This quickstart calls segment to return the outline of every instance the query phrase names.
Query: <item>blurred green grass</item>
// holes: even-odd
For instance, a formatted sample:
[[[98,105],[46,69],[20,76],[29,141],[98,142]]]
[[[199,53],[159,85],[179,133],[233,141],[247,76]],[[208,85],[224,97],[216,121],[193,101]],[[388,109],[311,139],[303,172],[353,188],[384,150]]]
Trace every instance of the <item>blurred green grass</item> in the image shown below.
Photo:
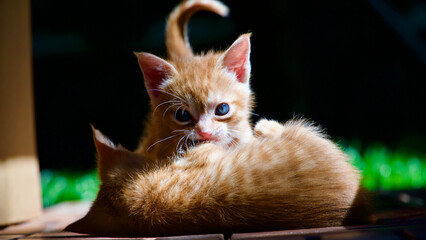
[[[426,157],[419,154],[411,154],[403,150],[392,150],[384,145],[380,144],[373,144],[361,150],[360,143],[356,141],[348,144],[344,143],[340,145],[346,153],[350,156],[350,161],[363,173],[362,185],[369,190],[387,190],[410,189],[422,188],[426,187]],[[99,189],[100,182],[98,178],[96,170],[88,171],[52,170],[41,170],[41,176],[43,199],[43,205],[47,207],[63,201],[84,200],[90,201],[94,200]]]
[[[369,190],[390,190],[413,189],[423,188],[426,187],[426,157],[419,154],[410,154],[409,152],[402,150],[391,150],[387,147],[381,144],[374,144],[361,151],[352,145],[348,145],[342,149],[349,155],[352,163],[361,171],[363,176],[362,185]]]
[[[69,201],[86,200],[91,201],[95,199],[100,186],[100,182],[96,170],[88,171],[53,170],[42,170],[41,173],[42,197],[44,208],[64,201]]]

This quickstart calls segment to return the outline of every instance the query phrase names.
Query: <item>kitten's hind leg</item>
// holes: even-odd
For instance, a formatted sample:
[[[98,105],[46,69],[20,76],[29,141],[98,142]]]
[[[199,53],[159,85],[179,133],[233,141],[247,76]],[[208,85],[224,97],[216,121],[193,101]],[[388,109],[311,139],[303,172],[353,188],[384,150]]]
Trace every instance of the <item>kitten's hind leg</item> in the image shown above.
[[[255,137],[266,138],[276,137],[280,136],[285,129],[283,125],[276,121],[270,120],[262,119],[256,123],[254,130]]]

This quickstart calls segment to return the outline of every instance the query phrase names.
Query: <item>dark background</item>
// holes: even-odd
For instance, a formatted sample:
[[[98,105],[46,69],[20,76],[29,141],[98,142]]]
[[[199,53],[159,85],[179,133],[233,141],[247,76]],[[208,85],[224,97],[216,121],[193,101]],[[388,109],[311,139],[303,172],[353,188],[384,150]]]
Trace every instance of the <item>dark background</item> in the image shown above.
[[[257,1],[243,1],[229,0],[224,2],[232,9],[229,18],[221,18],[211,13],[201,12],[194,15],[189,24],[190,41],[196,52],[211,49],[225,49],[242,33],[252,32],[252,86],[257,98],[256,113],[262,117],[285,121],[296,115],[308,118],[323,126],[334,139],[359,139],[363,146],[376,142],[384,143],[392,149],[403,146],[410,151],[425,152],[426,135],[424,88],[426,77],[426,2],[417,0],[309,1],[287,1],[279,0]],[[165,57],[164,36],[165,18],[179,1],[97,1],[77,0],[69,1],[33,0],[32,5],[35,91],[38,145],[41,168],[63,168],[86,169],[95,167],[94,152],[89,122],[102,131],[115,142],[134,150],[143,129],[143,122],[148,109],[148,100],[141,73],[132,51],[146,51]]]

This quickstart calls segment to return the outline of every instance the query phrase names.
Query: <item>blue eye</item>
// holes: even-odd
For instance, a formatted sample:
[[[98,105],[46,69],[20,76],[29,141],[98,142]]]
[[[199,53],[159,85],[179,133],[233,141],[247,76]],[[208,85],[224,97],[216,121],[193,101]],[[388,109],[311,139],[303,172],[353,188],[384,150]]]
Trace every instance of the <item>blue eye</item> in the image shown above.
[[[229,111],[229,105],[225,103],[222,103],[217,106],[215,111],[215,115],[220,116],[226,115]]]
[[[186,122],[191,120],[191,117],[188,111],[181,109],[180,109],[175,112],[175,116],[176,120],[178,120],[180,122]]]

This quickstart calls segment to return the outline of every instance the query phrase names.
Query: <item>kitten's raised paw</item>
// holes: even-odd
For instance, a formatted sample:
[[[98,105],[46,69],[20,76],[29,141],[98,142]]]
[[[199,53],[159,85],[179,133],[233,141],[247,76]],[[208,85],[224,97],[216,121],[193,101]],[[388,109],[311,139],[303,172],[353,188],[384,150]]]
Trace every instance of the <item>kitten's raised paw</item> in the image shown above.
[[[278,122],[273,120],[270,120],[262,119],[255,125],[254,132],[256,137],[266,138],[269,137],[275,137],[280,136],[284,129],[284,126]]]

